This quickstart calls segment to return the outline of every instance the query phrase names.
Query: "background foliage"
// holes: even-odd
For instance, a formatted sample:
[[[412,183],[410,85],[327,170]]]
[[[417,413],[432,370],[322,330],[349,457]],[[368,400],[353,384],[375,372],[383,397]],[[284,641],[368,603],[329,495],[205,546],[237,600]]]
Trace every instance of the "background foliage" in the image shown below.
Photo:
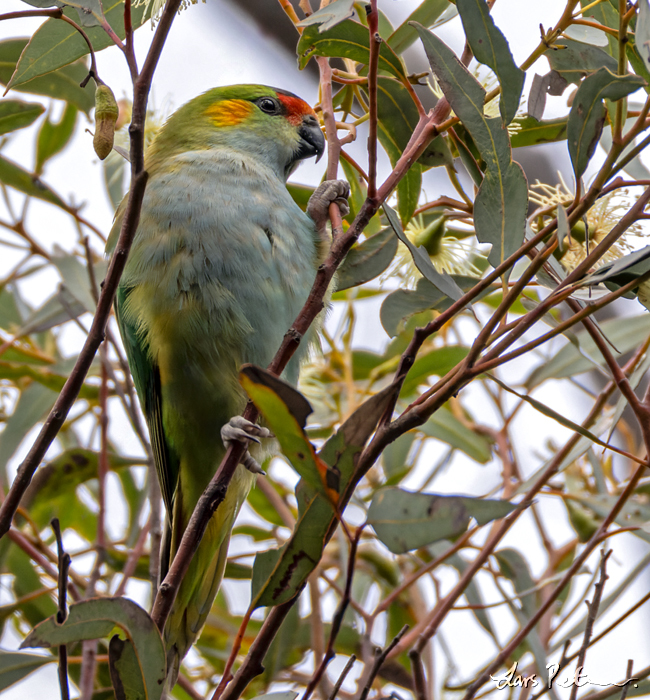
[[[319,64],[321,115],[329,143],[328,177],[343,176],[351,183],[350,213],[342,223],[334,219],[335,241],[323,276],[338,270],[332,289],[332,317],[322,330],[321,349],[303,370],[299,395],[253,367],[242,373],[243,385],[277,436],[283,454],[269,461],[237,526],[223,589],[173,694],[177,698],[257,696],[272,691],[325,697],[472,697],[492,692],[575,697],[577,684],[546,686],[548,663],[561,664],[558,682],[583,664],[588,646],[609,649],[650,597],[633,593],[650,560],[647,462],[650,408],[644,377],[650,364],[650,318],[646,311],[650,257],[642,241],[650,175],[640,156],[649,142],[649,2],[569,1],[559,17],[548,17],[528,58],[518,65],[485,0],[423,0],[405,22],[392,26],[388,3],[323,2],[320,9],[282,1],[300,67]],[[127,192],[130,148],[132,182],[138,183],[138,149],[154,135],[161,116],[148,110],[138,89],[149,84],[155,61],[135,66],[131,31],[158,15],[150,57],[162,47],[180,2],[132,7],[121,0],[55,3],[28,0],[47,19],[33,36],[0,41],[0,81],[12,89],[0,102],[0,186],[4,209],[0,242],[8,266],[0,283],[0,464],[7,530],[0,542],[5,638],[48,649],[43,655],[14,650],[0,653],[0,689],[6,689],[43,665],[56,661],[83,698],[159,698],[165,660],[154,608],[161,509],[139,409],[112,319],[104,341],[85,376],[71,350],[71,332],[88,337],[99,346],[111,283],[102,252],[107,226],[98,230],[48,172],[94,106],[94,82],[79,87],[90,71],[101,77],[101,53],[91,65],[80,27],[95,50],[120,45],[135,82],[133,143],[129,141],[130,102],[121,100],[115,148],[103,163],[106,191],[115,207]],[[565,143],[573,169],[572,182],[528,183],[517,148]],[[43,422],[54,442],[15,510],[10,505],[16,456]],[[37,199],[74,221],[79,237],[71,246],[44,248],[29,211]],[[647,694],[650,667],[629,666],[613,664],[593,679],[613,684],[634,676],[628,696]],[[19,129],[32,130],[35,157],[17,162],[1,154]],[[49,271],[60,281],[55,294],[35,308],[24,291]],[[438,37],[445,24],[460,21],[467,41],[459,57]],[[557,427],[543,450],[524,450],[527,436],[551,422]],[[109,420],[134,433],[138,454],[125,453],[124,442],[109,439]],[[79,381],[70,414],[53,407],[69,376]],[[547,97],[567,100],[563,117],[544,119]],[[363,342],[369,313],[385,333],[380,343]],[[578,690],[582,699],[621,694],[618,685],[597,691],[588,684]],[[431,168],[446,176],[438,194],[422,187]],[[320,284],[305,308],[315,316],[327,284]],[[313,188],[291,185],[291,193],[303,208]],[[408,68],[426,56],[431,73]],[[542,56],[549,65],[543,76],[531,69]],[[596,555],[603,541],[615,556]],[[10,34],[12,13],[0,17]],[[539,685],[521,686],[534,673]]]

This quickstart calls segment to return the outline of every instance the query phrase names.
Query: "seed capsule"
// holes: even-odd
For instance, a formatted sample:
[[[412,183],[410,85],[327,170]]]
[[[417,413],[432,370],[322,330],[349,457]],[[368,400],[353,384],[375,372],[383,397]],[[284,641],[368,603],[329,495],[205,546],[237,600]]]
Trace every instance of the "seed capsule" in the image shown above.
[[[119,114],[119,109],[112,91],[106,84],[99,84],[96,89],[95,98],[95,132],[93,142],[94,149],[99,158],[103,160],[109,155],[113,147],[115,128],[115,124]]]

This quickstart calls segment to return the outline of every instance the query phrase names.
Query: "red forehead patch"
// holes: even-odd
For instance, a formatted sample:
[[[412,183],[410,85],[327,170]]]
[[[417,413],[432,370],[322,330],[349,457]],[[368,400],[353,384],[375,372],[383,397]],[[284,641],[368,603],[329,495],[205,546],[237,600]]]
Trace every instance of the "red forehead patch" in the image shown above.
[[[278,94],[279,101],[286,107],[287,113],[287,119],[292,125],[296,126],[300,124],[304,115],[314,114],[313,109],[304,101],[298,97],[280,94]]]

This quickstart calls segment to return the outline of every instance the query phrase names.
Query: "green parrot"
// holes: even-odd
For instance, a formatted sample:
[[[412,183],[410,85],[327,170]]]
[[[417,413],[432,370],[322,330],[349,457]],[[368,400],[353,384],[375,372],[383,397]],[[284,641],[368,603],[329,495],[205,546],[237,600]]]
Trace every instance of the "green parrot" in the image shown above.
[[[326,181],[317,188],[305,213],[293,202],[285,182],[300,160],[324,153],[324,137],[311,106],[289,92],[260,85],[238,85],[213,89],[185,104],[168,119],[151,145],[145,159],[149,177],[138,228],[116,298],[116,315],[139,399],[148,425],[154,458],[167,514],[161,557],[161,580],[165,576],[196,503],[225,455],[225,442],[241,440],[260,454],[256,443],[270,432],[238,417],[247,402],[237,375],[243,362],[266,367],[307,298],[317,270],[326,252],[327,207],[335,201],[346,214],[349,189],[345,181]],[[225,499],[212,519],[180,589],[164,631],[170,688],[176,680],[181,660],[198,637],[220,586],[234,521],[260,467],[248,451],[233,477]],[[313,331],[287,366],[284,377],[294,384]],[[114,249],[126,206],[121,202],[106,250]]]

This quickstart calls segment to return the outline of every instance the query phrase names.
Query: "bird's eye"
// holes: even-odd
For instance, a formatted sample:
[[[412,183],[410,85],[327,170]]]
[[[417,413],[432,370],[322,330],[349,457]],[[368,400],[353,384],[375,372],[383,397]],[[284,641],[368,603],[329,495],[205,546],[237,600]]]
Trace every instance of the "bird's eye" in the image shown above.
[[[260,109],[264,112],[268,114],[277,114],[279,110],[278,103],[272,98],[265,97],[257,100],[257,104]]]

